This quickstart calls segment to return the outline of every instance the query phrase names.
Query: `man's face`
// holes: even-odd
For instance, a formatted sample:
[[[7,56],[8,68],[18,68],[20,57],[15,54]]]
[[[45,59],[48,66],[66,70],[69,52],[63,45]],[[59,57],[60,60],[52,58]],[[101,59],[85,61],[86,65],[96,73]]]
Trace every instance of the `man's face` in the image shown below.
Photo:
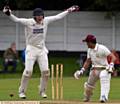
[[[86,42],[86,43],[88,47],[88,48],[92,48],[92,43],[90,42]]]
[[[11,46],[12,50],[16,50],[16,44],[14,42]]]
[[[43,21],[43,16],[35,16],[36,20],[37,23],[41,23],[42,19]]]

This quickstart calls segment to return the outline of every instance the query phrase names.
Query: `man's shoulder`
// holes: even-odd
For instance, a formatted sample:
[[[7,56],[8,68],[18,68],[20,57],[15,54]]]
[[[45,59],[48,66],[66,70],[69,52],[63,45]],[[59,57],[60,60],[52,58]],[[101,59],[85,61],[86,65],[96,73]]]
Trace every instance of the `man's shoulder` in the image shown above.
[[[99,50],[103,50],[101,51],[105,50],[103,51],[109,51],[109,48],[106,46],[102,44],[99,45]]]
[[[29,22],[34,20],[34,18],[20,18],[22,22],[23,21],[29,21]]]
[[[98,44],[99,47],[102,48],[106,48],[106,46],[102,44]]]
[[[11,51],[11,48],[7,48],[6,51]]]
[[[51,17],[50,16],[46,16],[46,18],[45,16],[43,22],[45,23],[49,22]]]
[[[50,17],[51,16],[46,16],[45,18],[44,16],[44,21],[47,21]]]
[[[26,18],[26,20],[30,22],[30,21],[34,21],[34,18]]]
[[[46,16],[45,18],[44,16],[44,21],[50,21],[51,19],[55,19],[55,16]]]

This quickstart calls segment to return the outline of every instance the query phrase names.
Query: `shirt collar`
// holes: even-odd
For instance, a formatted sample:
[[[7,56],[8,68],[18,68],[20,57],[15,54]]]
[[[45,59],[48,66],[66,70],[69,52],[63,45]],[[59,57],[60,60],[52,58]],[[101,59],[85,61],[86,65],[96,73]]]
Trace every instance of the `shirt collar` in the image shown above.
[[[34,24],[38,24],[35,20],[33,17]],[[43,19],[39,25],[43,25],[43,21],[44,21]]]
[[[98,49],[98,43],[96,43],[94,50],[97,51]]]

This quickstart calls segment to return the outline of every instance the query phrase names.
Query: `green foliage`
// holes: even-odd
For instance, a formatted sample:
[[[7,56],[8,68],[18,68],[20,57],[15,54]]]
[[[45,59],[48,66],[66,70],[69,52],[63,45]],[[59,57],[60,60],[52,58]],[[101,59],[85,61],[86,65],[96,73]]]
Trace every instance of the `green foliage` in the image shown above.
[[[9,7],[10,6],[12,10],[18,7],[17,6],[18,1],[16,0],[0,0],[0,9],[1,11],[8,1],[8,3]],[[19,0],[21,1],[23,0]]]
[[[120,9],[120,0],[88,0],[90,2],[91,1],[93,2],[89,5],[91,6],[88,6],[88,10],[93,10],[98,11],[96,10],[101,11],[113,11],[111,12],[115,11],[119,11]]]
[[[120,0],[85,0],[87,1],[79,0],[57,0],[53,1],[47,0],[9,0],[10,3],[8,4],[10,5],[12,9],[27,10],[32,10],[37,7],[40,7],[46,10],[63,10],[73,5],[78,5],[80,6],[82,11],[87,11],[85,10],[90,11],[119,11],[120,9]],[[0,0],[0,9],[3,9],[4,3],[5,5],[5,0]]]
[[[64,74],[65,76],[73,76],[73,73],[80,68],[79,65],[77,63],[78,58],[77,57],[49,57],[49,67],[51,67],[51,64],[57,65],[56,64],[63,64],[64,69],[63,70],[64,70]],[[50,68],[51,69],[51,68]]]
[[[25,9],[29,9],[33,7],[35,1],[31,0],[19,0],[19,3],[17,3],[17,8],[20,9],[22,8],[24,10]]]

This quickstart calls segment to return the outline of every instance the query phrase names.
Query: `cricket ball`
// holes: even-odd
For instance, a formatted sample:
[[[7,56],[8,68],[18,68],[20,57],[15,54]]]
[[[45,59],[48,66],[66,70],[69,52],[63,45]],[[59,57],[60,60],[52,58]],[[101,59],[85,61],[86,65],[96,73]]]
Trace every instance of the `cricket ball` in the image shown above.
[[[11,97],[13,97],[15,95],[11,93],[11,94],[8,95]]]

